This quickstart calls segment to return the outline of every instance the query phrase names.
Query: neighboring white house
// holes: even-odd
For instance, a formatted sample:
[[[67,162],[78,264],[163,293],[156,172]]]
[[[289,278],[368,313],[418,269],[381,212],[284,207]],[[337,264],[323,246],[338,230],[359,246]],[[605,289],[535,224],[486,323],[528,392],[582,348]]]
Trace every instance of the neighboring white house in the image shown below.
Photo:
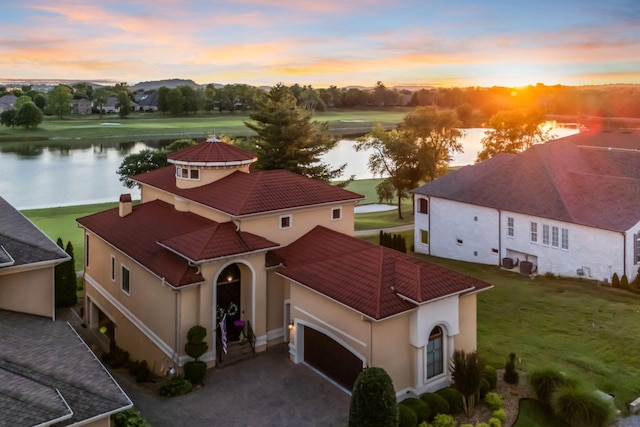
[[[610,280],[613,274],[626,275],[630,281],[636,276],[640,262],[640,132],[626,131],[588,132],[537,145],[519,154],[501,154],[481,163],[465,167],[441,177],[414,190],[415,226],[414,240],[416,252],[477,263],[500,265],[527,273],[551,273],[563,276]]]

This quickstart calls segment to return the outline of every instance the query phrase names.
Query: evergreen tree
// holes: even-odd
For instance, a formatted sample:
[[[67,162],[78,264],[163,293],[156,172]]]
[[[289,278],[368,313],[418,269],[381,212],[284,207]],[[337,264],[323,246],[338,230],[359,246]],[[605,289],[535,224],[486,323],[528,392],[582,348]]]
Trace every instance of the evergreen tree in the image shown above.
[[[255,166],[262,170],[283,169],[324,181],[329,181],[338,177],[342,174],[346,164],[336,169],[331,169],[329,165],[321,161],[321,156],[328,152],[336,145],[337,141],[329,132],[328,123],[312,121],[312,112],[296,106],[296,99],[289,88],[281,84],[277,84],[266,96],[257,98],[255,102],[256,111],[249,115],[251,122],[244,122],[247,127],[257,133],[257,150],[258,160]]]
[[[354,385],[350,403],[348,427],[358,427],[362,426],[377,427],[384,427],[397,426],[398,420],[398,406],[395,391],[392,380],[384,369],[376,367],[372,367],[366,369],[360,373]]]
[[[69,242],[68,242],[65,250],[62,239],[58,238],[56,244],[62,249],[71,257],[71,259],[60,264],[55,267],[55,307],[65,307],[75,305],[77,301],[76,288],[76,276],[74,262],[73,245]]]

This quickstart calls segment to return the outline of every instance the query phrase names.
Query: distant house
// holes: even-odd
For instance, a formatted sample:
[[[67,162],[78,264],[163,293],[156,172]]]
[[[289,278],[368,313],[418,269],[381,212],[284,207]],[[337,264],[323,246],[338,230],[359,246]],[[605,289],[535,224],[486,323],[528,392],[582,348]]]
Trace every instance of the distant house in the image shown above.
[[[148,92],[143,92],[135,95],[135,100],[138,105],[138,111],[157,111],[158,107],[157,108],[158,98],[158,90],[154,91]]]
[[[68,255],[4,199],[0,199],[0,425],[23,426],[76,426],[109,427],[111,415],[131,407],[132,403],[95,356],[67,322],[55,321],[54,292],[54,266],[70,259]]]
[[[196,324],[206,327],[209,351],[201,357],[210,366],[224,366],[226,359],[243,350],[243,336],[257,353],[287,342],[291,361],[307,364],[349,391],[364,366],[383,366],[391,376],[398,394],[436,389],[450,383],[448,361],[455,349],[476,350],[476,294],[491,286],[487,283],[446,269],[402,253],[354,238],[354,206],[364,196],[284,170],[257,171],[251,168],[256,155],[214,139],[169,154],[170,166],[133,177],[141,187],[142,202],[134,207],[128,194],[121,196],[119,207],[76,220],[85,230],[85,311],[89,328],[105,327],[109,341],[130,352],[134,359],[145,360],[159,373],[182,366],[191,359],[183,352],[187,331]]]
[[[72,99],[72,114],[79,115],[86,115],[92,113],[92,101],[88,99],[83,98],[79,99]]]
[[[550,273],[563,276],[610,280],[613,274],[626,275],[630,281],[636,276],[640,262],[640,133],[636,131],[584,132],[543,144],[538,144],[519,154],[501,154],[481,163],[465,167],[441,177],[413,191],[415,203],[415,231],[414,242],[416,252],[478,263],[500,265],[527,273]]]
[[[0,114],[4,111],[12,109],[17,99],[17,97],[13,95],[6,95],[2,97],[0,97]]]
[[[119,113],[118,101],[117,97],[112,97],[108,98],[106,103],[102,107],[103,113]],[[134,111],[140,111],[140,108],[138,104],[130,100],[131,110]]]

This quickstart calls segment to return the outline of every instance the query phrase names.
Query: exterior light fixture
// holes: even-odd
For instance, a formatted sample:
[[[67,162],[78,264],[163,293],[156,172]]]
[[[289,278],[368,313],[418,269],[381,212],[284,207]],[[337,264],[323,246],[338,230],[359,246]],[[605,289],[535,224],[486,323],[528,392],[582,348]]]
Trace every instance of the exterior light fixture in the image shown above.
[[[168,371],[168,375],[170,376],[174,376],[176,373],[175,367],[171,366]]]
[[[290,321],[288,326],[289,330],[292,330],[294,326],[294,323],[292,319],[291,321]]]
[[[227,278],[228,283],[229,282],[233,281],[233,276],[229,275]]]

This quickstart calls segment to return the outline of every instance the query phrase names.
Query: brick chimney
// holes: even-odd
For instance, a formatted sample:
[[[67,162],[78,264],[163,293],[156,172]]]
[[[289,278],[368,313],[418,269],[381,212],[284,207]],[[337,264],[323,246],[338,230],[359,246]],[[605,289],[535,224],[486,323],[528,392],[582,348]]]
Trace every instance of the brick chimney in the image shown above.
[[[124,217],[128,215],[132,212],[132,201],[131,194],[122,194],[119,199],[119,215],[120,217]]]

